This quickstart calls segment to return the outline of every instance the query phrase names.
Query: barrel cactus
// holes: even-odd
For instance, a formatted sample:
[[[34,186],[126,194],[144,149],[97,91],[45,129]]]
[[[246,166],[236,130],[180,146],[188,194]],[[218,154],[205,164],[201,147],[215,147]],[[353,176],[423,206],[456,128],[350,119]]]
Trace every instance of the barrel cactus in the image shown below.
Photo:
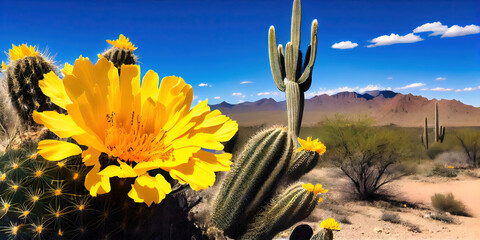
[[[321,222],[320,226],[322,229],[314,235],[312,237],[310,240],[333,240],[333,231],[338,231],[340,230],[340,226],[338,222],[334,221],[336,220],[332,218],[329,218]]]
[[[54,74],[58,74],[58,69],[51,60],[42,55],[34,46],[27,46],[26,43],[18,46],[12,45],[12,49],[9,50],[10,63],[8,65],[2,62],[2,67],[7,79],[8,91],[13,105],[17,111],[20,118],[25,126],[38,126],[33,120],[32,117],[33,110],[41,111],[54,110],[62,112],[62,109],[53,104],[50,99],[41,90],[39,86],[39,81],[43,79],[45,74],[51,72]]]
[[[137,56],[133,52],[138,48],[129,41],[130,40],[121,33],[117,40],[108,40],[106,41],[113,46],[98,56],[100,57],[104,57],[114,64],[115,67],[120,71],[122,65],[135,65],[137,60]]]

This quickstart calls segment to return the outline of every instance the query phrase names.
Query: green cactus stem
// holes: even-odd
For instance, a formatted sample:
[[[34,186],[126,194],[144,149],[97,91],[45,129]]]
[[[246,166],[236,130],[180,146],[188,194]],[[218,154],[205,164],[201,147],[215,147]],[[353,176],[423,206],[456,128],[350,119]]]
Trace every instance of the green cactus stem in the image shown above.
[[[6,66],[5,74],[7,79],[8,90],[12,103],[18,114],[22,122],[26,126],[38,126],[38,124],[33,121],[32,115],[33,111],[43,111],[54,110],[62,113],[65,111],[51,102],[50,98],[44,95],[39,86],[39,81],[44,79],[44,74],[51,72],[58,72],[58,68],[52,64],[52,62],[46,59],[40,54],[33,56],[29,56],[17,59],[13,61]]]
[[[290,164],[285,175],[289,182],[297,181],[300,177],[309,172],[316,166],[319,160],[320,156],[317,152],[313,151],[308,151],[302,150],[296,154],[295,158]]]
[[[333,240],[333,234],[332,230],[327,229],[323,229],[321,230],[310,238],[310,240]]]
[[[422,134],[421,139],[422,143],[427,150],[428,150],[429,146],[428,139],[428,125],[427,127],[428,121],[427,117],[425,117],[424,127],[423,136]]]
[[[445,134],[445,127],[441,126],[439,126],[438,106],[438,103],[436,103],[435,106],[435,130],[434,134],[435,142],[438,142],[443,143],[444,138]]]
[[[269,42],[269,52],[270,64],[274,81],[278,89],[286,94],[288,121],[288,130],[292,133],[292,137],[295,141],[299,134],[301,125],[304,107],[304,92],[308,90],[311,84],[312,78],[312,71],[316,56],[317,44],[317,32],[318,24],[316,19],[312,22],[311,31],[311,41],[309,46],[305,55],[305,61],[302,69],[302,53],[299,49],[300,41],[301,9],[301,4],[300,0],[294,0],[292,13],[291,36],[291,42],[286,43],[284,55],[282,45],[277,45],[276,41],[275,30],[273,26],[270,27],[268,40]]]
[[[309,216],[316,206],[320,197],[313,192],[306,189],[299,183],[288,188],[281,194],[277,197],[266,207],[264,211],[260,213],[248,227],[246,233],[238,239],[245,239],[268,240],[273,238],[278,233],[290,227]]]
[[[226,175],[216,199],[212,219],[215,226],[223,230],[226,235],[232,238],[236,238],[243,234],[248,223],[261,209],[264,204],[270,201],[279,181],[285,172],[293,152],[293,141],[286,129],[275,127],[257,133],[247,144],[235,162],[230,172]]]

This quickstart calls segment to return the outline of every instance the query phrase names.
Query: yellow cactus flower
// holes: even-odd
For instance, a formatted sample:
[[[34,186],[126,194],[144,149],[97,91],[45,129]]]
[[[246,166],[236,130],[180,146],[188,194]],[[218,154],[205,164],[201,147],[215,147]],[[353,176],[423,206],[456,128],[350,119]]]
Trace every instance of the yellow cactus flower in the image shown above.
[[[66,63],[65,62],[64,67],[65,68],[61,69],[61,72],[65,75],[72,74],[73,66],[68,63]]]
[[[123,65],[120,76],[116,67],[105,58],[101,59],[94,65],[86,58],[81,57],[76,60],[72,70],[62,81],[53,73],[46,74],[44,79],[38,83],[44,94],[50,97],[53,103],[67,110],[68,116],[54,111],[34,112],[32,117],[36,122],[44,125],[62,138],[71,137],[79,144],[89,148],[83,151],[77,144],[55,140],[44,140],[39,142],[38,154],[49,161],[58,161],[74,155],[82,154],[84,165],[92,167],[85,178],[85,186],[93,197],[111,190],[110,181],[111,177],[128,178],[136,178],[128,195],[137,202],[144,202],[150,206],[153,202],[158,203],[171,191],[171,187],[161,174],[152,175],[151,170],[162,169],[169,172],[170,176],[183,184],[187,183],[195,190],[205,189],[213,185],[216,171],[229,171],[231,163],[229,153],[216,153],[204,150],[223,150],[222,142],[228,141],[237,132],[238,124],[217,110],[211,111],[206,100],[191,108],[193,97],[192,87],[184,82],[182,78],[172,76],[163,78],[160,84],[158,75],[151,70],[146,73],[140,86],[140,67],[136,65]],[[109,157],[110,161],[100,163],[99,158],[102,153],[102,158]]]
[[[12,49],[9,50],[10,61],[12,62],[16,60],[24,58],[30,56],[36,56],[39,54],[38,53],[35,48],[35,47],[30,45],[29,47],[25,44],[19,45],[18,47],[12,44]]]
[[[6,70],[7,68],[7,66],[3,60],[2,62],[2,70]]]
[[[454,166],[450,166],[452,165],[448,166],[449,169],[454,169]]]
[[[303,184],[302,187],[306,189],[307,191],[311,192],[315,195],[328,192],[328,189],[323,189],[321,184],[317,184],[315,185],[308,183],[307,184]],[[323,200],[323,198],[320,197],[318,202],[324,201]]]
[[[327,219],[321,222],[320,226],[325,229],[330,230],[338,230],[339,232],[340,228],[339,223],[334,220],[336,219],[330,218]]]
[[[126,37],[122,34],[120,34],[119,39],[115,40],[106,40],[107,42],[117,48],[129,50],[133,50],[131,51],[138,49],[128,40],[130,39]]]
[[[311,137],[307,137],[307,140],[304,140],[300,138],[298,138],[298,140],[301,146],[297,149],[297,152],[299,152],[303,150],[308,151],[316,152],[320,155],[322,155],[326,150],[326,148],[324,144],[317,139],[316,139],[312,141]]]

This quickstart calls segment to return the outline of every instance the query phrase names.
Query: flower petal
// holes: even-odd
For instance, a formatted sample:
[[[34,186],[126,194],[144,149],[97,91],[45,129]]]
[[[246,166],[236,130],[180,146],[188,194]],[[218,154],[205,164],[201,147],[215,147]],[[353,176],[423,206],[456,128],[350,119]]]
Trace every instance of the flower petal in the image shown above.
[[[165,198],[166,194],[170,193],[172,189],[170,185],[161,174],[157,174],[154,178],[148,175],[144,175],[137,177],[134,184],[132,184],[132,188],[128,195],[130,197],[136,202],[145,202],[149,206],[154,202],[158,204]]]
[[[138,176],[131,166],[126,163],[122,161],[117,161],[120,165],[121,166],[111,165],[107,166],[106,168],[99,172],[99,175],[109,177],[109,178],[114,177],[125,178],[134,177]]]
[[[78,145],[71,143],[62,141],[54,140],[43,140],[38,143],[38,150],[37,154],[41,155],[44,158],[50,161],[59,161],[64,159],[68,157],[74,156],[83,153],[81,149]]]
[[[72,103],[65,90],[63,82],[53,71],[50,72],[44,75],[44,79],[39,81],[39,86],[44,94],[49,97],[53,103],[62,108],[65,109],[67,105]]]
[[[78,126],[72,119],[70,115],[61,114],[55,111],[48,111],[40,112],[34,111],[32,116],[36,123],[42,124],[57,135],[62,138],[66,138],[70,137],[74,135],[80,135],[86,132]]]
[[[85,185],[86,189],[90,191],[90,195],[95,197],[97,194],[101,194],[109,192],[111,188],[109,177],[99,175],[100,166],[99,162],[89,171],[85,178]]]

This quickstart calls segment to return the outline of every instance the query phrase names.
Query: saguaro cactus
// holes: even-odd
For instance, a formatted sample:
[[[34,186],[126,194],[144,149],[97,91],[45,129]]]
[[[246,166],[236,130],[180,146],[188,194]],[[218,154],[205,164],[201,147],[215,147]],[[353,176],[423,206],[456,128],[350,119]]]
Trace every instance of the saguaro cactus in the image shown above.
[[[445,127],[443,126],[439,126],[438,108],[438,103],[436,103],[435,106],[435,130],[434,134],[435,142],[438,142],[443,143],[444,138],[445,134]]]
[[[428,128],[427,123],[428,125],[428,120],[426,116],[425,118],[424,131],[422,136],[421,137],[422,144],[423,144],[426,149],[428,149],[429,145],[428,140]]]
[[[275,83],[278,89],[286,94],[287,109],[288,115],[288,128],[291,133],[294,140],[297,138],[300,130],[304,106],[304,92],[308,90],[311,84],[313,67],[316,55],[317,37],[317,32],[318,24],[316,19],[312,22],[311,31],[311,42],[305,55],[305,61],[302,68],[302,53],[299,49],[300,41],[301,9],[301,4],[300,0],[295,0],[293,5],[291,31],[291,41],[286,44],[284,55],[282,44],[277,46],[274,25],[269,28],[269,51],[270,65]]]

